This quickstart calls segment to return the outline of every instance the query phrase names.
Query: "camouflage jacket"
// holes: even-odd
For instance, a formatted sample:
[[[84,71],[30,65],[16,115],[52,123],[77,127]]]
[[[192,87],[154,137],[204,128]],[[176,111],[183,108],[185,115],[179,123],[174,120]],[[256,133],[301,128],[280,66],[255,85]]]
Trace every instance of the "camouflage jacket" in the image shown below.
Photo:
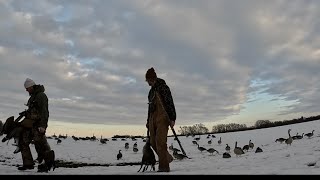
[[[43,85],[34,85],[34,91],[29,99],[27,104],[28,108],[27,112],[28,112],[26,117],[31,119],[36,120],[35,126],[47,128],[48,124],[49,113],[48,106],[48,99],[45,93],[44,94],[45,89]]]
[[[176,112],[175,107],[171,93],[170,89],[167,85],[165,81],[163,79],[157,78],[155,85],[152,87],[151,88],[148,95],[149,104],[148,111],[148,120],[146,121],[150,122],[149,121],[150,114],[154,112],[155,108],[154,104],[156,91],[157,92],[158,92],[160,96],[163,103],[165,109],[171,121],[175,121],[176,119]]]

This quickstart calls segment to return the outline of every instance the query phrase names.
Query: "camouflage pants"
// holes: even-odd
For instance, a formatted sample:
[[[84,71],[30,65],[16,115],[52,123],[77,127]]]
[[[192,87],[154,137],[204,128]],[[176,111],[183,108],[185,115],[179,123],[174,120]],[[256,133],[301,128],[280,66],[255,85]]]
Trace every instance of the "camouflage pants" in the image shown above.
[[[35,128],[30,129],[24,128],[20,137],[19,146],[21,148],[21,152],[23,163],[24,166],[33,165],[34,165],[34,163],[31,151],[29,146],[32,140],[34,141],[34,144],[36,148],[37,154],[38,152],[38,157],[45,158],[47,153],[51,150],[51,149],[47,141],[45,134],[42,134]]]
[[[168,171],[170,171],[169,163],[172,162],[173,158],[169,152],[168,153],[167,142],[167,138],[169,126],[169,121],[165,113],[166,113],[162,106],[158,103],[162,103],[157,100],[155,104],[156,108],[155,107],[155,112],[153,112],[149,120],[149,124],[150,140],[152,148],[154,149],[158,156],[159,160],[159,170]]]

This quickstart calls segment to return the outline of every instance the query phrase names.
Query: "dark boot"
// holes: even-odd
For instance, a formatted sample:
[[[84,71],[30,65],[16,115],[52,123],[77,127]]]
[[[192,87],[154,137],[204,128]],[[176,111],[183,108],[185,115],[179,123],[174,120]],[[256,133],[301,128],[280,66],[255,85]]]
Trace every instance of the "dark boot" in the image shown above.
[[[36,172],[46,172],[47,173],[48,172],[48,168],[46,164],[42,163],[44,164],[39,164],[38,167],[38,171]]]

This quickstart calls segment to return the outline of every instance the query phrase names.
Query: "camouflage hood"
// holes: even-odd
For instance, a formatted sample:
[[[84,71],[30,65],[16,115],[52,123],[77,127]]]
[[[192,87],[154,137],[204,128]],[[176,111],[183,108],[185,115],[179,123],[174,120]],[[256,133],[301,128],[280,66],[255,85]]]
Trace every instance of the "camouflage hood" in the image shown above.
[[[45,92],[45,89],[43,85],[35,85],[34,88],[34,93],[32,94],[38,94],[40,92]]]

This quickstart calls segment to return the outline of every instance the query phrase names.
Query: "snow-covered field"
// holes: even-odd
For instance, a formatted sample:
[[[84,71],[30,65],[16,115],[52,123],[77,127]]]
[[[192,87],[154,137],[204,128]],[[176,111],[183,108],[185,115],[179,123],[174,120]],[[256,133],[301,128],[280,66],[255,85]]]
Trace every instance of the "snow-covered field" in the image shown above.
[[[201,135],[198,144],[206,149],[213,148],[220,152],[211,154],[206,151],[200,152],[197,147],[191,141],[200,136],[191,137],[178,137],[187,155],[192,159],[175,160],[170,164],[171,172],[167,173],[160,173],[155,171],[137,172],[141,165],[121,166],[115,166],[120,163],[140,162],[142,157],[142,148],[145,143],[140,138],[133,142],[132,139],[112,141],[110,137],[106,144],[101,144],[99,140],[95,141],[83,140],[76,141],[69,137],[62,139],[62,143],[58,144],[56,139],[47,139],[56,155],[56,160],[70,161],[74,162],[85,163],[110,164],[108,167],[98,166],[71,168],[66,168],[58,167],[53,171],[44,174],[54,175],[67,174],[79,174],[83,175],[92,174],[108,175],[114,174],[119,175],[126,174],[144,174],[148,175],[165,174],[171,175],[182,174],[197,174],[202,175],[206,174],[210,175],[221,174],[304,174],[320,174],[320,121],[309,122],[291,125],[272,128],[230,133],[215,134],[216,138],[207,138],[207,135]],[[12,140],[8,143],[0,143],[0,174],[38,174],[36,169],[25,171],[18,171],[16,165],[22,164],[21,154],[13,154],[15,147]],[[288,138],[288,129],[291,129],[291,136],[304,133],[308,133],[315,129],[314,134],[311,138],[305,137],[299,140],[294,140],[291,146],[284,143],[274,142],[279,137]],[[233,151],[236,140],[239,147],[242,147],[250,141],[255,144],[253,149],[238,157],[237,158]],[[223,158],[222,155],[225,151],[226,143],[231,147],[231,158]],[[179,149],[178,143],[172,137],[168,137],[168,147],[172,143],[174,147]],[[136,141],[139,149],[137,153],[133,152],[132,147]],[[116,157],[120,149],[124,157],[118,161]],[[34,146],[30,144],[34,158],[37,157],[35,151]],[[255,153],[256,147],[260,147],[264,151],[261,153]],[[125,142],[128,142],[130,147],[127,151],[125,148]],[[220,137],[222,141],[221,145],[217,144]],[[212,144],[208,144],[208,140],[212,140]]]

